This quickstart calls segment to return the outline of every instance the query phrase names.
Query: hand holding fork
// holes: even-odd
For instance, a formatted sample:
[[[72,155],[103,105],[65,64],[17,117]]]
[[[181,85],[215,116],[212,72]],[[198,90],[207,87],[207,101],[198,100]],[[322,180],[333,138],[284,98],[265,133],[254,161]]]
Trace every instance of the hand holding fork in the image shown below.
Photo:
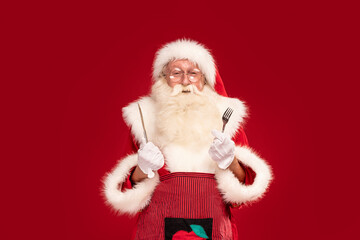
[[[229,108],[227,108],[222,117],[223,123],[223,127],[221,132],[217,130],[212,130],[212,134],[213,134],[215,138],[208,152],[209,152],[210,157],[218,164],[219,168],[224,169],[228,168],[234,159],[235,153],[235,144],[231,139],[229,135],[225,133],[224,132],[225,127],[229,120],[233,112],[233,109]]]

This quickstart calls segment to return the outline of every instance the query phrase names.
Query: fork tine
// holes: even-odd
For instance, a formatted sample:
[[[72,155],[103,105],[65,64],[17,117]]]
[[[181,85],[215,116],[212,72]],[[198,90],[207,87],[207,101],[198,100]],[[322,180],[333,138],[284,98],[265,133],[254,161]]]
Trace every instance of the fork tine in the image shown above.
[[[230,108],[229,111],[228,116],[229,114],[229,118],[230,117],[233,111],[234,110]]]
[[[224,113],[223,115],[223,119],[227,120],[225,119],[227,119],[227,114],[229,110],[229,108],[227,108]]]
[[[228,107],[225,111],[222,117],[223,123],[223,127],[222,132],[224,132],[225,127],[230,118],[230,117],[232,114],[234,110],[232,108]]]
[[[228,107],[225,112],[224,111],[223,118],[225,118],[226,120],[230,120],[229,119],[233,112],[233,109]]]
[[[234,109],[228,107],[225,111],[222,117],[223,123],[223,127],[222,132],[224,132],[225,128],[226,125],[229,120],[231,115],[234,111]]]

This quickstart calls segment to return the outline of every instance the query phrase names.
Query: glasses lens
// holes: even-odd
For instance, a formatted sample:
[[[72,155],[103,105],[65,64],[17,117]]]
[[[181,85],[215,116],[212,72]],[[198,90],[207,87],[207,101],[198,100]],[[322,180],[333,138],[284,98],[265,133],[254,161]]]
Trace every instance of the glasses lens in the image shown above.
[[[179,71],[173,71],[169,74],[171,75],[169,76],[171,81],[176,82],[182,81],[181,80],[183,75],[183,72]]]
[[[174,70],[170,72],[169,77],[172,82],[180,82],[183,78],[185,74],[184,71]],[[188,80],[193,83],[197,82],[199,81],[201,77],[201,73],[200,70],[196,69],[192,70],[187,73],[186,74],[188,76]]]
[[[188,77],[191,82],[195,82],[199,81],[201,74],[197,72],[190,72],[189,74],[188,72]]]

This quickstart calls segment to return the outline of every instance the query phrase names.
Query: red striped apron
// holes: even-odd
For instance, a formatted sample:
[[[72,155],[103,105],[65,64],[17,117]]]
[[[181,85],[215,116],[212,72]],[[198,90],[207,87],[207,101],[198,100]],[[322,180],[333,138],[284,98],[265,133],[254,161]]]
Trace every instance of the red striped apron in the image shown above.
[[[143,240],[176,239],[203,239],[226,240],[233,239],[233,233],[230,209],[223,201],[213,174],[188,172],[178,172],[160,176],[160,182],[154,192],[149,205],[139,215],[136,235],[135,239]],[[188,230],[177,231],[173,225],[179,223],[189,224]],[[173,235],[168,231],[177,233]],[[200,224],[204,223],[205,227]]]

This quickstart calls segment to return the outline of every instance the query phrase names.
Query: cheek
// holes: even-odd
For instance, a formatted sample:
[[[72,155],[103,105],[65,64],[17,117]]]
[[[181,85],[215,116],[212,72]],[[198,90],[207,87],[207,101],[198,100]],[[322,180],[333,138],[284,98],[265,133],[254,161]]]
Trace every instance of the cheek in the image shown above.
[[[168,79],[167,80],[168,87],[169,85],[172,89],[176,84],[172,82]]]
[[[202,91],[204,87],[204,83],[201,81],[198,82],[194,84],[200,92],[201,91]]]

